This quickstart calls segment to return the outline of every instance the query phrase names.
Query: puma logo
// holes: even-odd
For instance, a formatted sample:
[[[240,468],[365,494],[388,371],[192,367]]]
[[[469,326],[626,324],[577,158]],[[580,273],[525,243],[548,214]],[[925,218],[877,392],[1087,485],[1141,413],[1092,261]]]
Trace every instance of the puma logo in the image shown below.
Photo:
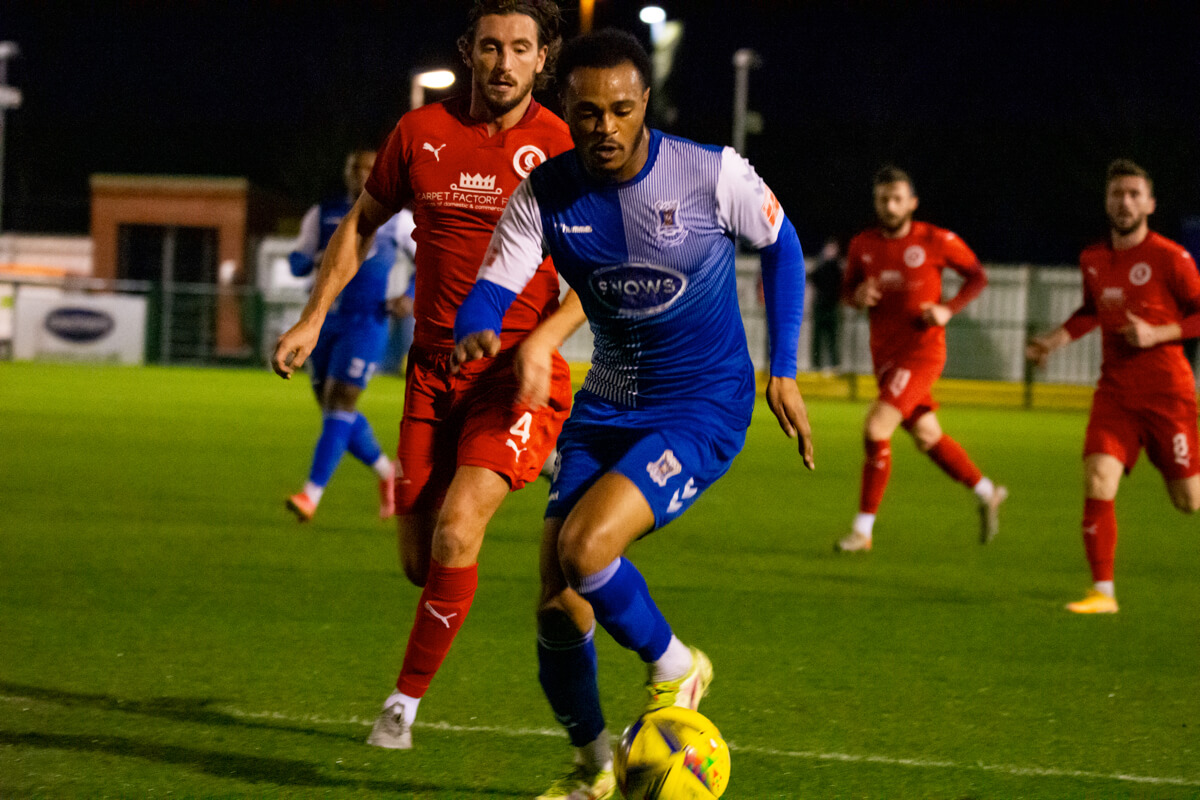
[[[449,629],[450,625],[449,621],[452,616],[457,616],[457,612],[446,615],[439,614],[428,601],[424,605],[425,609],[429,611],[432,615],[440,621]]]
[[[515,459],[520,459],[521,453],[525,452],[525,448],[519,448],[512,439],[506,440],[506,445],[513,449],[515,453]]]
[[[444,148],[447,144],[444,144],[436,148],[435,148],[428,142],[423,143],[423,150],[427,150],[431,152],[435,155],[435,159],[440,163],[440,150]]]
[[[1091,525],[1085,526],[1083,528],[1083,534],[1086,536],[1093,536],[1097,535],[1097,527],[1096,523]]]

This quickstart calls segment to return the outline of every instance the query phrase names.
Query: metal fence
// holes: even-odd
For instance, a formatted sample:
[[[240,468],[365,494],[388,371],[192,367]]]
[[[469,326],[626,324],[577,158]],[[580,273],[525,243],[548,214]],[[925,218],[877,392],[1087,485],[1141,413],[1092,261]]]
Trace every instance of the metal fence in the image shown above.
[[[278,336],[298,318],[307,294],[298,285],[268,287],[262,277],[286,267],[286,253],[291,240],[266,240],[259,247],[258,264],[259,286],[216,286],[209,284],[115,281],[81,278],[65,282],[42,279],[11,281],[15,294],[28,284],[60,286],[66,293],[114,292],[144,296],[147,301],[145,361],[164,364],[265,363]],[[1045,369],[1031,374],[1024,359],[1024,343],[1031,334],[1046,331],[1066,319],[1082,300],[1078,270],[1018,265],[993,265],[988,268],[989,285],[982,295],[949,323],[946,377],[1086,385],[1097,380],[1100,360],[1099,336],[1092,334],[1053,355]],[[759,292],[759,264],[756,256],[741,256],[737,261],[738,293],[752,359],[759,370],[766,368],[768,347],[765,315]],[[866,315],[843,307],[839,347],[841,373],[871,374]],[[227,301],[232,293],[241,307],[239,312],[248,349],[239,357],[220,356],[215,346],[216,308],[218,293]],[[573,362],[590,362],[592,339],[586,325],[563,346],[564,357]],[[798,346],[798,363],[801,371],[811,371],[811,314],[806,312]],[[945,278],[947,294],[958,290],[958,276],[947,271]]]

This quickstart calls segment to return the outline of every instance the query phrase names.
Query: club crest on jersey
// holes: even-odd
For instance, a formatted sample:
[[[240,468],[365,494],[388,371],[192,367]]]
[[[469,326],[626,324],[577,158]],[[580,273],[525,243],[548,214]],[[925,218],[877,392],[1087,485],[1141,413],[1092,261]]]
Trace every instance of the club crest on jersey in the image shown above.
[[[521,178],[526,178],[535,167],[547,160],[544,152],[539,148],[533,145],[524,145],[518,149],[514,155],[512,164],[514,169]]]
[[[590,291],[602,304],[622,317],[639,317],[648,316],[665,310],[683,294],[688,282],[687,277],[682,273],[670,268],[651,264],[623,264],[598,269],[589,276]]]
[[[926,255],[924,248],[919,245],[911,245],[903,252],[903,259],[906,266],[910,268],[915,268],[920,266],[925,263]]]
[[[460,174],[458,183],[452,183],[451,188],[456,191],[498,195],[502,193],[502,189],[495,188],[496,176],[490,175],[485,177],[480,174],[472,175],[464,172]]]
[[[671,200],[667,201],[660,201],[655,204],[657,215],[657,226],[655,234],[659,243],[668,246],[676,246],[687,236],[687,230],[682,226],[679,216],[680,200]]]
[[[647,470],[652,480],[661,487],[665,487],[669,479],[682,472],[682,466],[671,449],[666,449],[657,461],[647,463]]]
[[[1129,282],[1135,286],[1143,286],[1150,280],[1152,272],[1150,265],[1144,262],[1139,262],[1131,267],[1129,275]]]

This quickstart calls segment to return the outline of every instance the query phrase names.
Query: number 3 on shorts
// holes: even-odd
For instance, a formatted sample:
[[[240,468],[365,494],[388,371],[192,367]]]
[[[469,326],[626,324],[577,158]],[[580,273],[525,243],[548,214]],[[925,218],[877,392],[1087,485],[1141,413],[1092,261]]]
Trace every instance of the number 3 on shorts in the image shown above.
[[[530,432],[532,421],[532,412],[526,411],[509,430],[510,433],[521,438],[522,444],[527,444],[530,437]]]

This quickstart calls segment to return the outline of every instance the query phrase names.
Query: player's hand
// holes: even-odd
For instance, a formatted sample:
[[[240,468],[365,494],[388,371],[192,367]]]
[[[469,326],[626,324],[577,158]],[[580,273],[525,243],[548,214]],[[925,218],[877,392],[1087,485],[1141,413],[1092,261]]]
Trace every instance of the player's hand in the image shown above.
[[[1033,363],[1039,368],[1044,367],[1048,357],[1052,350],[1046,337],[1033,337],[1027,342],[1025,352],[1026,360]]]
[[[273,370],[284,379],[289,379],[294,371],[302,367],[316,345],[320,333],[321,323],[312,319],[303,318],[279,338],[271,362]]]
[[[456,374],[463,364],[480,359],[497,355],[500,349],[500,338],[493,330],[485,330],[467,335],[456,343],[453,353],[451,372]]]
[[[1129,323],[1120,329],[1126,340],[1131,346],[1141,349],[1152,347],[1160,343],[1158,328],[1127,310],[1126,315]]]
[[[393,317],[399,319],[404,319],[413,315],[413,298],[406,295],[402,295],[397,297],[392,298],[387,301],[387,309],[389,314]]]
[[[869,308],[877,305],[882,296],[878,281],[875,277],[868,277],[855,289],[854,298],[855,304],[860,308]]]
[[[815,470],[811,427],[808,419],[806,407],[797,385],[795,379],[771,376],[766,391],[766,397],[769,407],[775,415],[781,428],[788,437],[799,439],[799,451],[806,467],[810,470]]]
[[[951,310],[943,304],[937,303],[925,303],[920,306],[922,320],[927,326],[934,327],[944,327],[953,316]]]
[[[548,404],[552,379],[554,345],[546,342],[534,330],[518,347],[513,364],[513,369],[518,381],[517,404],[534,408],[542,408]]]

